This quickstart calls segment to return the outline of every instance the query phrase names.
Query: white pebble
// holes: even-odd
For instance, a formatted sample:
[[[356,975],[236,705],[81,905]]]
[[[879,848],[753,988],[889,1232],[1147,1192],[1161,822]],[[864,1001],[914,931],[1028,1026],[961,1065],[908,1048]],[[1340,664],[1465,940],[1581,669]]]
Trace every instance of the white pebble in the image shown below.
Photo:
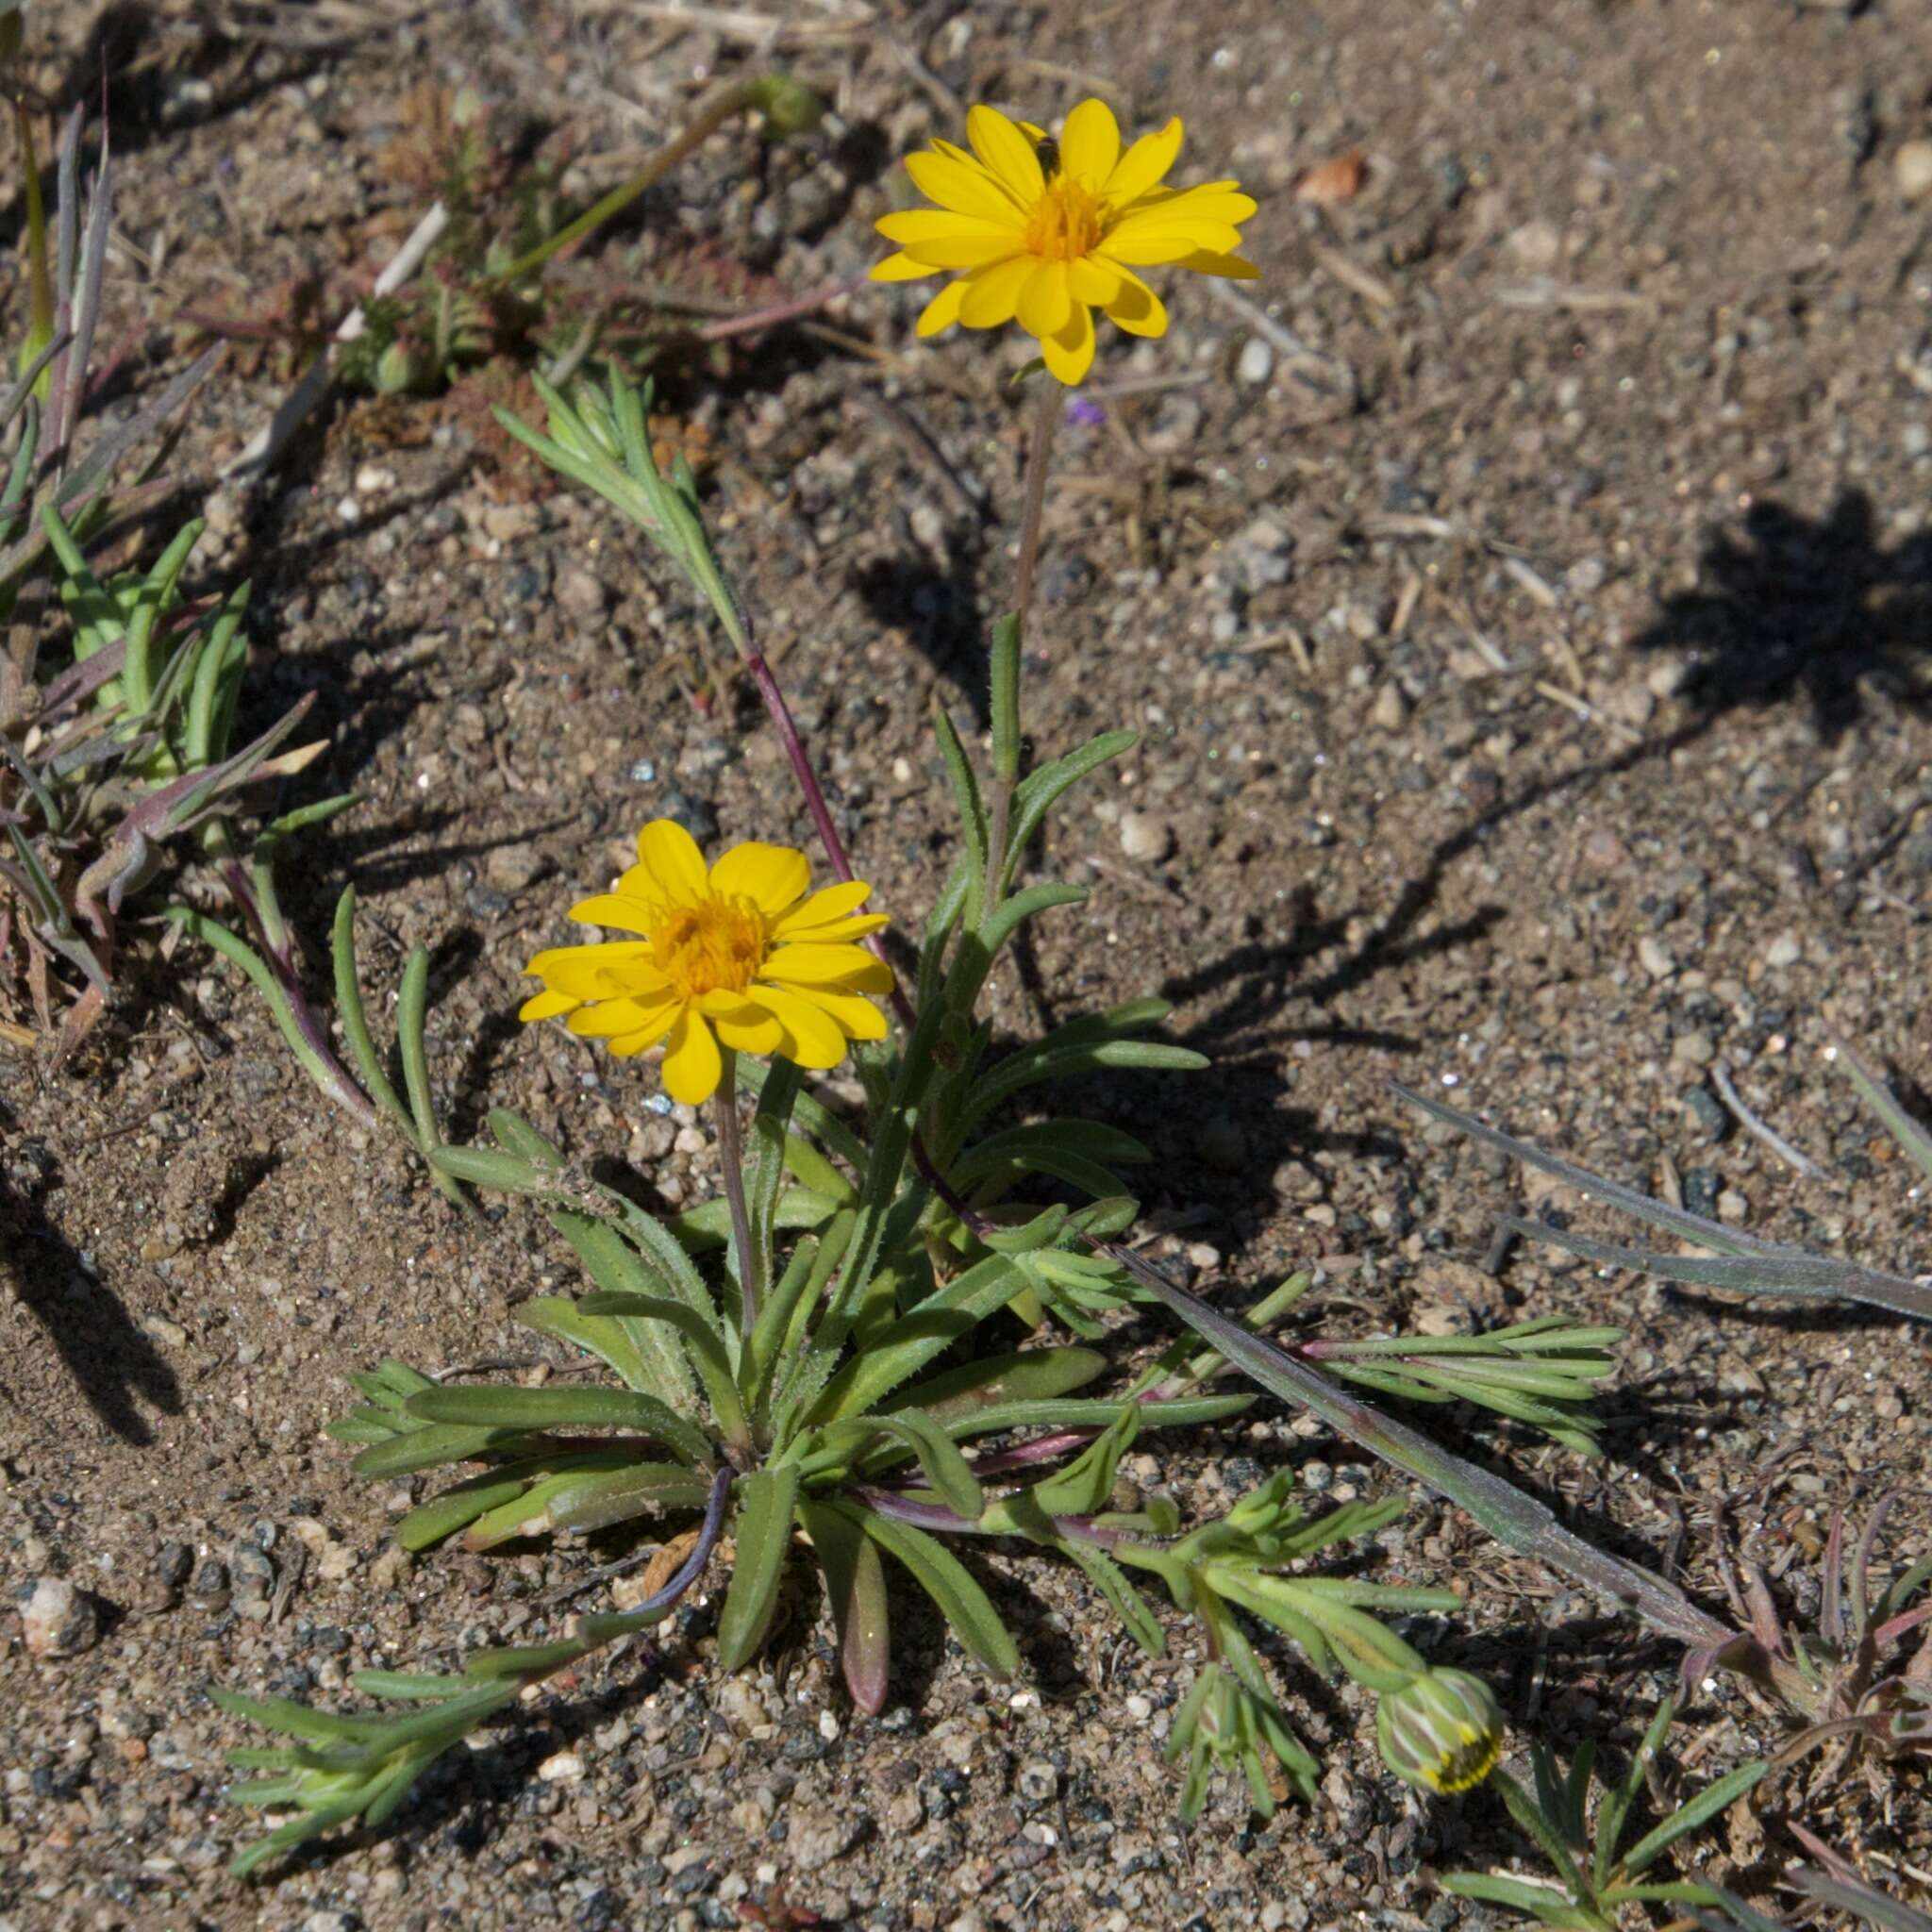
[[[354,481],[355,491],[360,496],[371,496],[383,494],[395,488],[397,479],[393,472],[381,466],[366,464],[357,470]]]
[[[1932,195],[1932,141],[1915,140],[1902,144],[1894,158],[1894,181],[1902,199],[1910,204]]]
[[[1241,354],[1237,367],[1237,378],[1244,385],[1257,387],[1266,383],[1271,376],[1274,361],[1274,351],[1265,338],[1254,336],[1247,341]]]
[[[538,1774],[543,1781],[557,1783],[575,1783],[582,1780],[586,1771],[585,1759],[578,1753],[566,1751],[555,1754],[540,1764]]]
[[[358,523],[362,515],[361,505],[355,495],[346,495],[336,505],[336,513],[340,521],[351,525]]]

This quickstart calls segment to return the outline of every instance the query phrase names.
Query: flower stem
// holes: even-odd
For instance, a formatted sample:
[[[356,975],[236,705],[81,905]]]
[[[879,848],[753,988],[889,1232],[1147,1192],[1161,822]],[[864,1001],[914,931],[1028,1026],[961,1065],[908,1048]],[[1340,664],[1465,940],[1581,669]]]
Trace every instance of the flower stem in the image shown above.
[[[1035,589],[1042,525],[1045,487],[1058,424],[1062,410],[1063,390],[1058,379],[1042,377],[1028,435],[1016,583],[1015,612],[1023,651]],[[991,910],[1008,873],[1006,850],[1011,805],[1017,779],[1017,744],[1010,748],[1015,767],[995,772],[991,807],[986,910]]]
[[[721,1048],[723,1069],[717,1093],[718,1139],[721,1168],[732,1223],[733,1241],[741,1286],[741,1338],[750,1337],[760,1307],[752,1235],[743,1185],[741,1133],[738,1112],[734,1049]]]
[[[727,88],[701,108],[682,133],[653,156],[639,173],[627,178],[558,232],[547,238],[492,278],[498,286],[511,286],[596,229],[641,196],[735,115],[758,104],[764,86],[762,78],[754,77]]]

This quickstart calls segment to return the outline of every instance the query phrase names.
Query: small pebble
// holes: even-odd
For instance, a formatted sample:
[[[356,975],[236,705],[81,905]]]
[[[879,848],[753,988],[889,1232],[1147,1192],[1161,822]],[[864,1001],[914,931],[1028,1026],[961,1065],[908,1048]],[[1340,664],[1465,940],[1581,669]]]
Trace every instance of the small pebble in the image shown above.
[[[1803,958],[1803,949],[1800,941],[1793,936],[1788,933],[1775,938],[1765,950],[1764,960],[1768,969],[1781,971],[1797,963]]]
[[[1652,979],[1660,981],[1669,978],[1677,969],[1677,960],[1652,934],[1645,934],[1639,941],[1637,951],[1640,964]]]
[[[100,1637],[99,1609],[96,1601],[65,1578],[43,1575],[23,1591],[20,1598],[24,1641],[30,1655],[45,1659],[61,1659],[91,1649]]]
[[[1136,810],[1123,814],[1120,823],[1120,840],[1123,852],[1128,858],[1146,863],[1157,863],[1166,858],[1174,848],[1174,832],[1170,822],[1158,815]]]
[[[397,479],[394,472],[377,465],[365,464],[357,471],[354,480],[355,491],[361,496],[372,496],[385,494],[396,487]]]
[[[1895,185],[1902,199],[1907,203],[1914,203],[1932,196],[1932,140],[1915,140],[1902,144],[1895,154],[1893,167]]]
[[[1694,1029],[1678,1035],[1674,1039],[1672,1047],[1673,1057],[1690,1065],[1699,1066],[1708,1065],[1715,1057],[1715,1044],[1709,1033],[1703,1029]]]
[[[587,620],[604,616],[608,596],[606,586],[594,574],[580,564],[572,564],[558,570],[554,589],[557,602],[572,616]]]
[[[1391,681],[1384,683],[1377,693],[1370,713],[1371,723],[1380,729],[1391,732],[1399,731],[1407,722],[1410,708],[1407,699],[1398,685]]]
[[[547,1783],[575,1783],[582,1780],[586,1773],[586,1762],[580,1754],[569,1751],[555,1754],[543,1760],[539,1766],[538,1776]]]
[[[1022,1764],[1016,1775],[1016,1789],[1021,1798],[1028,1804],[1039,1805],[1051,1802],[1058,1793],[1058,1773],[1050,1760],[1043,1758],[1032,1758]]]
[[[1269,381],[1274,363],[1274,351],[1265,338],[1254,336],[1245,343],[1239,359],[1236,372],[1238,380],[1247,386],[1257,387]]]

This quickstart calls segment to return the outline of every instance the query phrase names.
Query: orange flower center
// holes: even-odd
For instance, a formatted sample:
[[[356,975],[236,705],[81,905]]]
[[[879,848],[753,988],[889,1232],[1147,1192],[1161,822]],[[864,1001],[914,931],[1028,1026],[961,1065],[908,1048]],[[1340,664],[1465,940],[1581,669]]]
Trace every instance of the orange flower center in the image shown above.
[[[749,898],[708,898],[693,905],[677,908],[651,934],[654,961],[683,997],[691,1001],[715,991],[741,991],[749,986],[767,955],[765,920]]]
[[[1049,261],[1070,262],[1083,258],[1098,247],[1104,234],[1100,204],[1080,182],[1060,172],[1051,177],[1028,216],[1024,241],[1027,251]]]

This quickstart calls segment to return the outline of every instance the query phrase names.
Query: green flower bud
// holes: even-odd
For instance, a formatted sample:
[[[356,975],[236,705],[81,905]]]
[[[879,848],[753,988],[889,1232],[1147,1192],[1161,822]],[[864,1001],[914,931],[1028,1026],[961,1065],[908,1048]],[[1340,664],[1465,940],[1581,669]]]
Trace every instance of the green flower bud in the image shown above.
[[[372,382],[378,394],[389,395],[416,389],[427,376],[429,358],[420,347],[399,340],[389,343],[376,361]]]
[[[814,92],[785,74],[769,75],[758,86],[757,105],[765,117],[767,134],[775,139],[808,133],[819,125],[824,114],[824,104]]]
[[[1482,1679],[1457,1669],[1430,1669],[1378,1701],[1377,1739],[1387,1767],[1403,1780],[1440,1792],[1459,1792],[1480,1783],[1494,1767],[1500,1754],[1504,1719],[1493,1695]]]

